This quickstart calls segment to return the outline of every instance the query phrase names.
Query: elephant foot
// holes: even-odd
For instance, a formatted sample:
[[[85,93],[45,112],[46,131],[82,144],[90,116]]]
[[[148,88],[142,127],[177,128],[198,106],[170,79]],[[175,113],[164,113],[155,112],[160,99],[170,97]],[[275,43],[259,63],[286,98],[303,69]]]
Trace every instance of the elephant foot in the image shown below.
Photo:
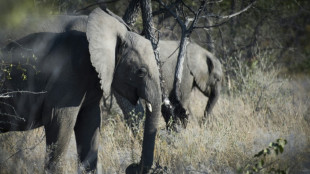
[[[179,129],[180,125],[184,130],[187,126],[189,114],[189,113],[180,103],[176,103],[178,104],[173,104],[173,108],[169,108],[165,105],[162,105],[162,113],[164,117],[166,124],[166,129],[169,130],[177,132],[179,132],[180,128]]]
[[[177,105],[176,105],[174,110],[174,114],[176,117],[181,123],[178,123],[182,125],[184,129],[187,127],[187,126],[189,115],[188,111],[180,104],[179,104]]]
[[[207,127],[205,126],[210,124],[210,114],[205,113],[203,117],[200,122],[200,127]]]
[[[136,163],[132,163],[134,164],[129,165],[126,169],[125,173],[128,174],[147,174],[150,169],[149,168],[143,167],[143,170],[140,165]]]

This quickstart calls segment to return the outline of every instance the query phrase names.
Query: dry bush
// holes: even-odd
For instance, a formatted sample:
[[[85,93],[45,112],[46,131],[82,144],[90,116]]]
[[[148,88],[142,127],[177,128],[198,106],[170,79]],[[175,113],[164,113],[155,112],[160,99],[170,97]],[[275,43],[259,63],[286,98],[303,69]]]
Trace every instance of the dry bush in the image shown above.
[[[191,118],[187,128],[178,133],[166,131],[164,121],[161,121],[156,143],[154,173],[243,173],[245,165],[253,165],[255,161],[254,154],[267,147],[269,143],[279,138],[285,138],[288,142],[284,149],[284,153],[278,156],[272,155],[265,161],[272,167],[280,168],[290,173],[309,173],[310,155],[310,114],[310,100],[309,89],[310,79],[304,78],[299,80],[282,78],[278,77],[277,71],[271,71],[265,72],[257,70],[248,75],[244,82],[243,90],[237,94],[231,95],[223,94],[206,124],[200,128],[199,122],[201,118],[206,100],[196,90],[191,97],[191,111],[195,114]],[[129,164],[140,161],[141,146],[143,131],[134,136],[125,124],[120,114],[115,113],[104,121],[101,133],[98,167],[99,173],[123,173]],[[43,173],[45,146],[43,128],[31,131],[19,133],[14,132],[0,135],[0,173]],[[73,135],[64,166],[68,173],[75,173],[77,168],[76,157],[76,149]],[[260,172],[266,173],[267,169]],[[141,131],[143,125],[139,125]]]

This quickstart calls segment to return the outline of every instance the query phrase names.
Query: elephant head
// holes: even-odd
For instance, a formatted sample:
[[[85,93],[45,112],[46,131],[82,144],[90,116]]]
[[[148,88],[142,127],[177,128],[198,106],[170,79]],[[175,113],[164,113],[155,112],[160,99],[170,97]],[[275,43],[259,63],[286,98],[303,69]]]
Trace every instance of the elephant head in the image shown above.
[[[165,83],[164,84],[169,96],[170,101],[174,107],[173,113],[163,105],[162,108],[162,114],[168,128],[172,128],[172,130],[178,130],[177,124],[181,125],[186,128],[187,123],[190,112],[190,104],[191,106],[190,97],[192,91],[193,93],[193,88],[199,88],[197,89],[210,99],[205,107],[205,113],[204,118],[206,118],[208,114],[210,114],[219,97],[220,93],[222,77],[223,76],[221,64],[217,58],[214,55],[198,45],[190,42],[187,48],[186,55],[183,67],[182,82],[180,86],[180,92],[178,97],[180,101],[176,100],[174,88],[174,76],[177,63],[179,42],[178,41],[164,40],[160,40],[159,45],[159,51],[162,63],[162,77]],[[134,106],[130,105],[130,103],[117,95],[115,95],[116,100],[123,112],[126,120],[129,120],[130,116],[129,112],[134,109],[137,113],[144,110],[143,109],[142,105]],[[129,122],[130,125],[134,125],[138,123]]]
[[[111,93],[111,86],[118,93],[129,100],[132,104],[136,104],[140,96],[143,99],[147,102],[147,107],[142,154],[141,160],[138,171],[145,171],[151,167],[153,160],[154,146],[157,127],[157,120],[160,115],[161,97],[159,78],[159,72],[156,63],[152,47],[150,42],[141,36],[127,30],[126,26],[122,24],[115,18],[98,8],[96,9],[89,15],[88,20],[86,34],[89,44],[90,59],[92,64],[97,72],[99,77],[104,99],[109,98]]]

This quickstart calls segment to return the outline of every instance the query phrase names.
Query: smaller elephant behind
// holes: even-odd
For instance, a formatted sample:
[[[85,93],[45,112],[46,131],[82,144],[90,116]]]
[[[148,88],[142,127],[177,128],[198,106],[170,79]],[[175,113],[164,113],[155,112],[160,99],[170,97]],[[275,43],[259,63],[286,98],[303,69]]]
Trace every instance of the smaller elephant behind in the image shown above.
[[[211,53],[198,45],[194,43],[189,43],[187,47],[186,55],[183,67],[182,81],[180,89],[181,90],[180,103],[189,113],[189,115],[193,115],[189,108],[191,104],[190,97],[194,91],[198,91],[208,98],[208,102],[204,107],[204,120],[211,113],[220,95],[223,74],[220,61]],[[159,51],[162,64],[162,75],[164,82],[165,88],[173,105],[177,104],[174,89],[175,72],[177,63],[179,43],[178,41],[168,41],[160,40],[159,45]],[[115,94],[117,102],[123,112],[125,119],[130,126],[134,126],[136,123],[131,119],[133,109],[135,115],[143,115],[143,108],[141,104],[133,106],[124,99]],[[178,121],[174,118],[172,118],[171,114],[164,109],[166,108],[162,106],[162,114],[168,127],[169,122],[172,119],[172,126]],[[186,127],[188,118],[177,115],[178,119],[180,120],[184,127]],[[137,113],[142,112],[142,114]]]

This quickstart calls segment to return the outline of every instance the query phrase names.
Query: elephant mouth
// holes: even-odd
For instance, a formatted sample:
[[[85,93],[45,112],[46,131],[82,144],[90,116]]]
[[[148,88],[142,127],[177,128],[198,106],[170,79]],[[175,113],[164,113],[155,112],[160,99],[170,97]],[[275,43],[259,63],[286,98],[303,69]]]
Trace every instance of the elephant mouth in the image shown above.
[[[117,83],[115,80],[112,84],[112,85],[117,93],[121,96],[127,99],[132,105],[136,105],[138,101],[139,97],[138,92],[138,88],[135,87],[127,83],[122,83],[124,84]]]
[[[128,98],[131,103],[131,104],[136,105],[137,105],[137,103],[139,99],[138,93],[138,89],[136,87],[133,91],[133,92],[126,94],[130,96]]]
[[[153,111],[153,108],[151,102],[150,103],[149,98],[144,95],[143,88],[142,90],[129,84],[130,83],[124,83],[126,84],[125,87],[121,88],[117,88],[119,87],[115,83],[111,84],[116,86],[115,91],[120,95],[128,100],[132,105],[136,106],[140,97],[142,99],[145,101],[146,107],[150,113],[151,112]],[[125,88],[127,90],[121,90]]]
[[[135,93],[136,95],[134,96],[137,96],[132,103],[133,105],[137,105],[139,98],[146,100],[145,101],[146,108],[147,108],[149,112],[152,112],[153,108],[152,110],[152,106],[151,102],[150,102],[146,99],[138,96],[138,91],[136,88]]]

